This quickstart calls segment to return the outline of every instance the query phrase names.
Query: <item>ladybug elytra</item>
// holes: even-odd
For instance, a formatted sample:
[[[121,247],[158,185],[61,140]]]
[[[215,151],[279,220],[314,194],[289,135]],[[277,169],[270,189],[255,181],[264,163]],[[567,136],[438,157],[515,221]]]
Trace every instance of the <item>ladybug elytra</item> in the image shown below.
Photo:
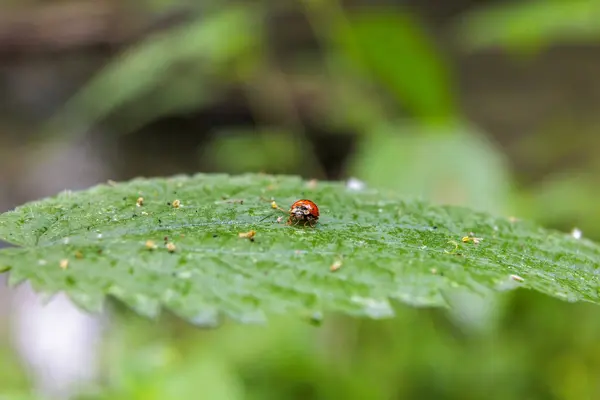
[[[309,225],[314,228],[318,220],[319,216],[319,210],[317,205],[313,201],[305,199],[301,199],[293,203],[289,211],[289,218],[287,224],[290,225],[295,225],[301,223],[304,225]]]

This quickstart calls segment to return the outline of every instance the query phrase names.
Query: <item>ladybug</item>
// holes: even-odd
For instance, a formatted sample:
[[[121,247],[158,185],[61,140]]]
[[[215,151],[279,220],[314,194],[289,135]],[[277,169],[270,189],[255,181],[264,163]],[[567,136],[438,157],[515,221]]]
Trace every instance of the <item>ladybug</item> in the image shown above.
[[[319,216],[319,210],[317,206],[313,201],[305,199],[301,199],[293,203],[289,211],[289,218],[287,224],[290,225],[296,225],[302,223],[304,226],[309,225],[314,228],[318,220]]]

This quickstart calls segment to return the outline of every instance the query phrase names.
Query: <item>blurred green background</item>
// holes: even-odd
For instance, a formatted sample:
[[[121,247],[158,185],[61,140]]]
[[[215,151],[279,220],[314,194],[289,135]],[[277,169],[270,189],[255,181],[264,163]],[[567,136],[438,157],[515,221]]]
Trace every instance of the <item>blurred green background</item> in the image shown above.
[[[256,172],[298,174],[308,179],[358,179],[370,186],[440,203],[455,204],[535,221],[567,232],[579,227],[585,237],[600,241],[600,157],[600,0],[533,0],[511,1],[326,0],[196,1],[172,0],[0,1],[0,209],[6,210],[28,200],[113,179],[199,172]],[[520,290],[493,298],[452,299],[453,311],[417,309],[399,305],[395,320],[368,321],[327,314],[319,326],[297,318],[276,318],[267,326],[241,326],[228,323],[215,330],[196,329],[167,314],[156,321],[143,320],[116,304],[110,304],[111,322],[103,337],[100,375],[97,382],[82,384],[82,399],[600,399],[600,308],[586,304],[570,304]],[[0,307],[0,399],[33,399],[35,382],[11,342],[11,307]]]

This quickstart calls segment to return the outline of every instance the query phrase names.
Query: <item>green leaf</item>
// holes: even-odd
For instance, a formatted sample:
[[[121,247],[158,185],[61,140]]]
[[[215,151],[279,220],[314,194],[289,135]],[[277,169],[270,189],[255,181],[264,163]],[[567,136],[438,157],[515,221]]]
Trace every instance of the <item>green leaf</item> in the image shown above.
[[[413,114],[426,122],[446,122],[453,119],[457,112],[453,91],[452,81],[449,75],[448,68],[429,36],[423,29],[420,23],[411,14],[388,10],[388,12],[366,12],[350,16],[335,26],[333,39],[344,56],[370,77],[390,90],[391,94]]]
[[[436,203],[462,205],[469,205],[473,209],[495,213],[504,211],[509,180],[506,165],[500,152],[478,131],[466,124],[445,127],[444,129],[433,129],[406,123],[397,123],[377,126],[363,140],[363,144],[354,157],[351,168],[358,178],[379,189],[388,189]]]
[[[217,96],[214,92],[215,80],[219,78],[237,79],[242,69],[252,62],[262,37],[260,26],[260,7],[235,5],[197,18],[185,24],[151,36],[140,43],[126,50],[116,57],[106,66],[82,89],[69,101],[62,113],[56,116],[54,123],[58,123],[62,117],[75,118],[82,128],[86,128],[118,111],[128,107],[123,119],[129,119],[130,130],[162,115],[196,109],[211,103]]]
[[[222,315],[244,322],[263,321],[268,314],[287,313],[311,317],[329,311],[380,318],[393,315],[392,300],[422,306],[448,306],[445,299],[457,292],[482,294],[521,286],[571,301],[598,302],[598,265],[600,247],[587,240],[545,230],[534,225],[456,207],[439,207],[371,191],[356,191],[334,182],[307,183],[296,177],[260,175],[202,175],[147,179],[101,185],[82,192],[65,192],[52,198],[30,203],[0,215],[0,238],[21,247],[0,250],[0,266],[10,267],[10,276],[30,280],[35,289],[48,293],[63,291],[88,310],[99,308],[105,295],[116,297],[144,315],[155,316],[162,306],[195,323],[212,324]],[[318,202],[322,215],[316,228],[291,226],[276,222],[284,214],[271,208],[270,198],[274,197],[281,208],[304,196]],[[478,244],[460,241],[472,231],[481,240]],[[237,235],[255,229],[254,241]],[[165,240],[177,246],[174,252],[167,251]],[[148,239],[158,245],[153,251],[147,248]],[[136,206],[137,197],[143,197],[143,206]],[[179,208],[172,207],[175,199],[182,201]],[[339,269],[331,270],[336,261]]]
[[[539,1],[503,3],[496,5],[488,6],[470,13],[460,21],[459,30],[464,43],[473,48],[480,48],[498,45],[508,46],[514,48],[537,48],[541,45],[545,45],[553,43],[596,42],[600,39],[600,26],[597,22],[600,15],[600,5],[599,1],[581,0],[559,0]]]

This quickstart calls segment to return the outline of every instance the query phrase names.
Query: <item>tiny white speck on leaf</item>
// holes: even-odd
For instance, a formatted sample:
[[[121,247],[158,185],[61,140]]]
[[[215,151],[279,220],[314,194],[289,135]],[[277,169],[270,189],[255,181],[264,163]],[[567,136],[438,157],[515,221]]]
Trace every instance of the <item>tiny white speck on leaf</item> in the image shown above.
[[[582,231],[580,229],[576,228],[574,228],[571,233],[572,237],[576,239],[581,239],[582,237]]]
[[[351,177],[352,178],[349,178],[346,184],[347,189],[353,191],[360,191],[364,190],[366,186],[365,183],[355,178]]]
[[[177,274],[178,279],[179,278],[184,279],[188,279],[192,277],[192,272],[188,271],[182,271]]]

